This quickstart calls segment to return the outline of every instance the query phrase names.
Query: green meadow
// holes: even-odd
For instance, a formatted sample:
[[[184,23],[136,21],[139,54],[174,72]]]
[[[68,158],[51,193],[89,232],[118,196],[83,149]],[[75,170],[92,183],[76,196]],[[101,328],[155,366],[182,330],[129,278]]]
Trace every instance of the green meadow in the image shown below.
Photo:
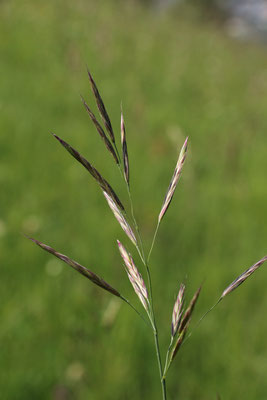
[[[81,103],[80,94],[97,113],[86,71],[87,64],[97,84],[111,118],[118,143],[120,143],[120,105],[122,101],[126,127],[130,167],[130,183],[137,218],[147,251],[151,243],[159,212],[183,142],[189,136],[188,156],[172,203],[162,222],[151,259],[151,271],[156,312],[163,357],[169,344],[172,308],[181,282],[186,284],[187,302],[202,282],[203,288],[191,322],[191,328],[235,278],[267,253],[267,49],[263,45],[236,41],[227,36],[220,20],[185,4],[162,14],[133,0],[88,0],[43,2],[39,0],[2,0],[0,4],[0,339],[0,400],[113,400],[162,399],[152,333],[130,308],[30,242],[24,235],[32,236],[62,252],[98,274],[133,302],[141,313],[143,309],[126,276],[116,244],[116,239],[127,245],[144,277],[145,273],[131,244],[114,218],[98,186],[86,170],[63,149],[50,133],[56,133],[79,151],[99,170],[116,191],[123,203],[127,204],[127,195],[114,162],[104,146]],[[215,400],[218,392],[222,399],[264,400],[267,392],[267,293],[267,266],[263,265],[253,276],[217,306],[198,327],[179,352],[169,372],[167,381],[169,400]]]

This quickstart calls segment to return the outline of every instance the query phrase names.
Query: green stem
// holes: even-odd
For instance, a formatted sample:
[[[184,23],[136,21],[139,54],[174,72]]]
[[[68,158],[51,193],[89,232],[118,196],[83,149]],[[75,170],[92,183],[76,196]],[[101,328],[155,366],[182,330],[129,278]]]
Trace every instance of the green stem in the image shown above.
[[[160,377],[162,392],[163,400],[167,400],[166,383],[165,377],[163,375],[162,361],[161,360],[160,349],[158,337],[158,331],[156,323],[155,315],[154,311],[153,302],[152,288],[151,277],[149,267],[147,262],[146,259],[144,263],[147,273],[149,287],[150,303],[150,309],[152,322],[152,326],[154,335],[155,346]]]
[[[120,298],[130,306],[138,315],[146,324],[148,326],[150,326],[148,322],[139,312],[131,303],[128,299],[121,295],[121,297]]]
[[[148,256],[147,261],[149,262],[150,257],[154,246],[155,241],[158,231],[160,223],[160,221],[158,221],[155,232],[153,238],[150,250]]]
[[[160,377],[162,392],[162,396],[163,400],[167,400],[166,386],[166,382],[165,377],[163,377],[162,363],[161,360],[160,350],[159,346],[158,333],[157,329],[155,325],[155,318],[154,320],[154,335],[155,345],[157,357],[158,364]],[[153,316],[154,318],[154,315]]]
[[[166,385],[166,378],[164,377],[163,376],[161,381],[162,389],[163,400],[167,400],[167,396]]]
[[[185,342],[190,338],[192,334],[202,321],[207,315],[208,314],[217,306],[222,299],[222,297],[220,297],[218,301],[209,309],[205,312],[199,320],[192,329],[190,333],[183,342],[182,346]]]
[[[129,199],[130,203],[131,213],[132,218],[136,231],[140,245],[140,250],[138,244],[136,247],[140,257],[145,267],[147,273],[148,285],[148,291],[150,299],[149,303],[150,307],[148,314],[150,320],[154,335],[154,339],[156,352],[161,384],[162,392],[162,399],[167,400],[166,383],[165,376],[163,376],[163,371],[158,337],[158,333],[153,305],[152,287],[151,278],[148,262],[150,256],[153,248],[159,226],[159,222],[158,222],[152,243],[147,260],[146,259],[144,251],[143,243],[135,216],[131,194],[128,182],[124,178],[121,164],[120,162],[119,167],[122,177],[126,184]]]
[[[169,367],[169,355],[170,351],[173,341],[173,336],[171,336],[171,339],[168,349],[166,356],[165,365],[163,374],[163,378],[165,379],[167,371],[168,371]]]

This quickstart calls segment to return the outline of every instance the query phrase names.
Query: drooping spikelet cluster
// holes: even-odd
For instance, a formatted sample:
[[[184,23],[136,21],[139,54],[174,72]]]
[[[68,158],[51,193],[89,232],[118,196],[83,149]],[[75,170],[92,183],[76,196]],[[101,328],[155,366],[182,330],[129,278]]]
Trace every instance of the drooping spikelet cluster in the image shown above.
[[[86,102],[83,97],[81,97],[84,107],[108,151],[122,170],[126,183],[129,188],[129,161],[126,137],[125,125],[122,110],[121,113],[121,146],[122,160],[123,164],[121,164],[120,157],[116,145],[115,137],[111,122],[105,106],[92,75],[88,69],[88,76],[92,90],[100,116],[104,126],[102,126],[95,115]],[[136,236],[128,221],[124,206],[112,187],[94,166],[90,162],[68,143],[58,136],[53,134],[59,142],[79,163],[85,167],[101,188],[108,204],[114,215],[121,227],[140,253]],[[124,247],[118,242],[119,247],[126,269],[129,279],[135,291],[147,312],[149,309],[149,298],[144,281],[141,275],[138,271],[130,254],[128,254]],[[188,137],[181,150],[173,176],[166,194],[158,220],[160,222],[167,210],[174,194],[186,156]],[[92,277],[83,266],[77,267],[79,264],[69,258],[58,253],[53,249],[33,239],[38,245],[61,259],[74,268],[88,277]],[[99,285],[100,280],[90,280]],[[176,321],[176,328],[172,329],[177,329],[179,321]],[[108,286],[102,285],[106,290]]]
[[[57,135],[52,134],[66,150],[88,171],[98,184],[102,190],[108,204],[121,227],[132,242],[137,246],[137,241],[133,230],[127,220],[124,206],[111,186],[95,167],[73,147]],[[92,90],[101,119],[105,127],[103,127],[94,114],[82,96],[81,98],[84,106],[99,135],[103,141],[107,149],[114,159],[116,163],[120,166],[120,159],[116,144],[115,137],[110,119],[94,80],[88,69],[88,74]],[[34,239],[30,239],[42,248],[62,260],[88,278],[94,283],[106,290],[125,300],[119,293],[103,280],[96,275],[79,264],[77,262],[58,252],[52,248]],[[125,126],[122,118],[121,130],[122,152],[124,173],[128,186],[129,184],[129,164],[126,140],[125,135]]]

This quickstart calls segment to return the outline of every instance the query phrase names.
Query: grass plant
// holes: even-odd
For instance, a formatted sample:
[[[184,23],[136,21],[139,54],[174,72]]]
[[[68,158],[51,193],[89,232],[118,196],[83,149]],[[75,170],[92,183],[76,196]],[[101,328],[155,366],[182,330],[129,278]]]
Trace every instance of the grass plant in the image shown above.
[[[185,283],[180,283],[178,293],[173,308],[170,324],[171,333],[169,346],[167,350],[164,364],[159,341],[159,333],[154,305],[152,278],[152,270],[150,260],[159,229],[161,223],[172,201],[185,164],[188,148],[188,137],[186,138],[180,151],[178,159],[157,219],[156,228],[148,251],[146,253],[141,233],[135,214],[135,210],[131,195],[130,176],[130,167],[127,144],[125,122],[121,110],[121,145],[119,150],[113,128],[107,111],[96,84],[89,70],[88,76],[102,123],[98,120],[82,96],[83,104],[91,120],[104,143],[107,150],[112,157],[119,172],[120,177],[124,183],[128,196],[128,203],[126,207],[113,188],[96,168],[82,155],[63,139],[53,133],[56,139],[90,174],[94,179],[103,193],[109,207],[129,240],[127,245],[123,244],[117,239],[117,244],[124,268],[131,284],[144,309],[144,315],[138,311],[137,307],[125,296],[98,275],[67,256],[34,238],[29,238],[43,249],[61,260],[83,275],[96,285],[120,299],[133,309],[150,328],[154,337],[155,351],[158,365],[162,396],[162,400],[167,400],[167,394],[166,379],[169,369],[186,339],[190,338],[192,331],[188,334],[193,313],[201,292],[202,283],[196,290],[187,306],[185,297],[186,287]],[[267,260],[267,255],[245,271],[226,287],[216,303],[200,318],[195,327],[228,295],[238,287],[249,277]],[[133,258],[130,246],[135,249],[139,259]],[[147,278],[142,278],[145,272]]]

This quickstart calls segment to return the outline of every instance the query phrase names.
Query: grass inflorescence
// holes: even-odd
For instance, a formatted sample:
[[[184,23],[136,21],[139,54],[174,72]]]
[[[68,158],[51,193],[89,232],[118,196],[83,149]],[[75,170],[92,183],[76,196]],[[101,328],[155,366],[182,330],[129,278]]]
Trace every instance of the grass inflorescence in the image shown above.
[[[148,253],[144,252],[144,245],[140,233],[140,229],[137,223],[130,188],[130,168],[127,145],[125,124],[123,114],[121,109],[121,151],[118,150],[116,139],[109,116],[96,84],[88,69],[88,74],[91,87],[102,122],[98,120],[82,96],[83,105],[108,151],[112,156],[121,173],[121,177],[127,189],[130,215],[126,210],[119,197],[107,181],[94,166],[69,144],[58,136],[53,134],[60,144],[88,171],[98,184],[106,200],[116,219],[130,241],[129,244],[135,247],[139,256],[139,260],[134,260],[127,246],[117,240],[118,249],[122,259],[124,267],[130,282],[144,309],[145,316],[140,313],[131,302],[108,283],[93,272],[67,256],[58,252],[51,247],[33,238],[28,238],[43,249],[61,260],[83,275],[96,285],[112,294],[128,304],[142,319],[151,328],[154,338],[163,400],[167,400],[167,393],[166,378],[168,371],[184,342],[186,337],[189,338],[188,331],[195,307],[201,292],[202,284],[196,291],[186,308],[184,310],[186,288],[185,284],[181,282],[173,308],[172,317],[170,323],[171,332],[170,343],[166,353],[164,366],[162,360],[162,351],[159,344],[157,323],[153,304],[152,285],[150,267],[150,259],[161,222],[165,215],[173,199],[179,181],[181,177],[187,154],[189,140],[187,136],[182,147],[171,179],[157,219],[156,227]],[[223,292],[218,301],[201,317],[196,326],[204,319],[207,314],[229,294],[237,288],[267,260],[267,256],[265,256],[235,279]],[[142,277],[143,270],[146,275],[146,279]]]

